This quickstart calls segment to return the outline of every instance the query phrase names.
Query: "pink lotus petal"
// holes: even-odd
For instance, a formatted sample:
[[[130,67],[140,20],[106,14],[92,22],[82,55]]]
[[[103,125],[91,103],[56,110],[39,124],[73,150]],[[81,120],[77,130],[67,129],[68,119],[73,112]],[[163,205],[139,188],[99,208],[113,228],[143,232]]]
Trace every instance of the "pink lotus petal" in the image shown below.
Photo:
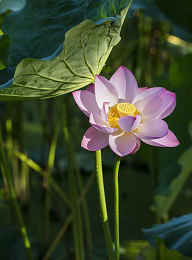
[[[139,150],[140,146],[140,140],[141,139],[137,138],[137,142],[135,147],[133,151],[132,150],[131,154],[134,154]]]
[[[139,114],[135,117],[137,118],[130,116],[125,116],[118,119],[118,123],[121,129],[125,132],[130,132],[135,130],[140,124],[141,120],[141,116]]]
[[[146,143],[150,145],[162,147],[174,147],[179,145],[179,141],[178,140],[174,133],[170,130],[168,130],[168,134],[165,136],[161,138],[152,140],[142,139],[141,140]]]
[[[160,119],[155,119],[139,125],[139,126],[134,132],[134,134],[140,138],[145,139],[155,139],[160,138],[166,135],[167,135],[168,131],[168,126],[166,122]]]
[[[103,107],[101,111],[101,116],[105,123],[107,123],[107,119],[108,119],[107,115],[109,111],[109,102],[104,102],[103,105]]]
[[[151,98],[156,95],[162,94],[162,93],[166,91],[165,88],[161,87],[150,87],[152,88],[147,88],[139,93],[138,94],[135,98],[132,103],[133,103],[133,104],[139,100],[141,100],[148,97]]]
[[[141,122],[141,118],[140,114],[137,114],[136,117],[136,119],[132,127],[131,131],[135,131],[133,130],[137,129]]]
[[[121,129],[125,132],[130,132],[136,129],[139,125],[141,120],[141,116],[139,115],[136,116],[138,117],[129,116],[125,116],[118,119],[118,123]]]
[[[138,94],[142,93],[143,91],[147,89],[147,87],[140,87],[142,88],[138,88]]]
[[[90,117],[89,122],[97,129],[105,133],[111,133],[118,130],[117,128],[113,128],[107,127],[109,126],[105,123],[100,115],[94,112],[90,114]]]
[[[109,135],[109,145],[113,152],[122,157],[123,156],[127,155],[133,152],[137,144],[137,139],[133,134],[124,132],[121,130],[119,130]]]
[[[176,94],[172,92],[168,91],[164,91],[161,95],[154,96],[151,100],[150,99],[143,109],[142,113],[141,111],[142,117],[142,122],[144,122],[155,119],[159,118],[162,119],[167,116],[174,110],[176,103]]]
[[[118,124],[123,131],[126,132],[131,132],[131,130],[136,119],[135,117],[131,116],[125,116],[118,119]]]
[[[161,106],[162,106],[163,102],[163,98],[161,96],[157,95],[153,97],[147,102],[147,103],[144,107],[142,111],[142,116],[143,116],[147,115],[145,114],[150,115],[158,111]]]
[[[176,104],[176,94],[172,92],[168,91],[167,90],[164,98],[164,103],[162,108],[162,112],[160,116],[159,114],[159,118],[162,119],[168,116],[172,113],[175,108]]]
[[[107,125],[99,114],[95,112],[92,112],[90,115],[89,122],[92,124],[103,126],[107,126]]]
[[[95,94],[95,88],[94,84],[90,84],[87,88],[86,90],[94,94]]]
[[[111,107],[112,106],[116,104],[117,104],[118,98],[118,93],[114,86],[106,79],[104,77],[97,75],[96,74],[95,81],[95,95],[97,103],[100,109],[104,108],[103,107],[103,103],[105,102],[109,102]]]
[[[98,106],[96,101],[95,96],[94,94],[86,90],[79,90],[72,93],[75,100],[75,101],[84,114],[89,117],[90,113],[94,111],[97,113],[100,113],[100,110]]]
[[[133,101],[133,103],[139,111],[139,112],[143,112],[142,111],[147,103],[154,97],[160,95],[165,92],[165,89],[161,87],[153,87],[155,88],[150,88],[145,90],[136,96],[136,97]]]
[[[141,110],[142,121],[143,123],[153,119],[157,118],[157,114],[161,108],[163,104],[163,98],[159,95],[155,95],[157,96],[152,97],[146,104],[143,108],[142,112]]]
[[[123,66],[121,66],[113,75],[110,80],[110,81],[115,87],[118,92],[120,100],[121,99],[125,99],[127,102],[131,103],[138,93],[138,86],[135,78],[131,71],[126,68]]]
[[[118,101],[118,103],[123,103],[128,101],[125,99],[119,98]]]
[[[95,151],[100,150],[107,146],[109,143],[109,134],[104,133],[96,129],[92,126],[85,132],[85,134],[82,140],[81,146],[86,149],[90,151]]]

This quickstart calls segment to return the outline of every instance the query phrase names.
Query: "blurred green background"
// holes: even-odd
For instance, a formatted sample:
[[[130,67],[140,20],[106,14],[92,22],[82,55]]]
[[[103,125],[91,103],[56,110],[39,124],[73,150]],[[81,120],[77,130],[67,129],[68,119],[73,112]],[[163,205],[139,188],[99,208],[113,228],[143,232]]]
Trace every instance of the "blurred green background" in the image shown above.
[[[142,228],[149,228],[155,223],[163,223],[172,217],[190,213],[192,208],[192,179],[190,175],[192,170],[192,119],[191,115],[192,107],[192,70],[192,3],[185,0],[177,4],[173,1],[139,1],[135,0],[121,31],[121,41],[113,50],[101,74],[108,79],[121,64],[131,70],[135,76],[140,87],[146,86],[150,87],[162,86],[169,90],[177,93],[177,105],[175,111],[166,119],[171,129],[179,139],[180,145],[175,148],[161,148],[151,147],[143,143],[137,154],[128,156],[122,159],[119,178],[120,196],[120,225],[121,259],[136,260],[152,260],[159,259],[158,251],[150,247],[143,237]],[[75,259],[71,222],[69,217],[71,213],[66,201],[65,195],[69,197],[67,162],[62,121],[65,107],[71,136],[76,152],[76,159],[78,163],[77,178],[78,194],[85,194],[81,209],[86,259],[102,260],[107,259],[107,255],[100,215],[96,184],[94,176],[94,153],[81,149],[81,141],[85,131],[90,126],[86,117],[75,104],[71,94],[52,99],[29,101],[0,103],[0,118],[4,139],[3,143],[8,159],[15,191],[22,210],[31,241],[35,259],[45,259],[49,248],[61,232],[61,239],[57,240],[53,251],[47,259],[59,260],[66,259]],[[23,242],[18,230],[14,213],[10,203],[5,179],[1,173],[0,180],[0,260],[26,259]],[[110,226],[113,234],[113,179],[112,170],[115,156],[109,148],[102,150],[103,156],[104,177]],[[0,42],[1,71],[6,66],[3,61],[4,50]],[[4,9],[0,16],[0,22],[6,14],[12,11],[11,6]],[[177,260],[167,254],[165,260],[171,259]],[[86,221],[90,221],[91,235],[88,226]],[[51,184],[46,180],[52,175]],[[46,204],[49,196],[49,200],[48,213]],[[189,259],[180,255],[178,259]]]

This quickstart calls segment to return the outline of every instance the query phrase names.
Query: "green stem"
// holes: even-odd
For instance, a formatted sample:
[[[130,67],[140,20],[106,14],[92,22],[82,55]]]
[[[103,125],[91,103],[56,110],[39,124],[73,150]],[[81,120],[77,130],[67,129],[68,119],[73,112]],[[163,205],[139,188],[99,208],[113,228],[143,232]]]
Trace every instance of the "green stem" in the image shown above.
[[[50,190],[50,186],[52,175],[52,173],[54,165],[56,149],[59,132],[61,124],[60,123],[60,119],[55,126],[54,129],[52,140],[51,142],[49,154],[47,171],[45,173],[45,185],[46,189],[45,206],[45,220],[44,231],[45,229],[44,236],[44,241],[47,242],[48,237],[49,239],[50,223],[50,213],[51,201]]]
[[[23,103],[20,101],[18,101],[15,105],[17,120],[17,127],[18,131],[17,132],[18,138],[19,150],[23,153],[25,153],[25,140],[23,118]],[[24,206],[27,202],[27,200],[29,196],[29,175],[28,166],[25,164],[27,163],[22,162],[21,168],[20,172],[21,172],[20,180],[21,198],[21,202]]]
[[[162,244],[159,248],[159,260],[164,260],[165,258],[165,248]]]
[[[109,226],[107,210],[106,203],[105,195],[103,178],[102,165],[102,161],[101,150],[97,150],[99,151],[96,151],[96,176],[98,185],[99,201],[100,203],[101,217],[103,225],[104,233],[108,251],[108,254],[109,260],[114,260],[114,253],[113,246],[110,229]]]
[[[20,198],[20,185],[19,170],[18,161],[8,150],[8,160],[12,174],[13,178],[14,189],[17,197]],[[6,134],[7,144],[12,148],[14,147],[13,132],[13,124],[12,120],[13,116],[13,112],[12,105],[14,105],[10,102],[8,102],[6,103],[7,109],[6,128]]]
[[[115,259],[118,260],[119,260],[120,256],[120,251],[119,234],[119,190],[118,177],[120,162],[120,158],[121,157],[117,156],[116,161],[114,167],[114,231],[115,249]]]
[[[78,198],[76,181],[75,176],[74,159],[73,148],[71,144],[71,140],[70,133],[67,122],[67,114],[66,105],[64,102],[63,117],[63,126],[64,136],[65,146],[68,164],[68,170],[69,176],[68,174],[69,181],[69,185],[71,200],[72,205],[73,225],[73,232],[74,236],[75,248],[76,260],[84,260],[84,254],[83,239],[82,222],[81,215],[80,206],[77,199]]]
[[[6,178],[9,191],[10,197],[12,201],[15,212],[20,228],[21,233],[23,237],[25,247],[27,255],[29,260],[31,260],[33,259],[30,242],[28,236],[27,231],[25,227],[20,209],[16,199],[15,191],[14,191],[12,182],[11,177],[10,171],[7,162],[5,152],[4,152],[2,139],[1,128],[0,131],[0,161],[4,169],[4,173]]]

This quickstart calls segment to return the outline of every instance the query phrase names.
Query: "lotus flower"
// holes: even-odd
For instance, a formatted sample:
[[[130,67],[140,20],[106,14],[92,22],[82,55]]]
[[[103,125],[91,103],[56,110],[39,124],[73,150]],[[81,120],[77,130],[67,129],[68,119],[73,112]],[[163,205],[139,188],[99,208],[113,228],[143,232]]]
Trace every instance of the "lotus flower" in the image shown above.
[[[122,157],[131,153],[137,152],[140,146],[140,140],[150,145],[164,147],[176,147],[179,143],[175,135],[168,127],[167,123],[163,119],[172,113],[176,105],[176,94],[169,91],[162,87],[146,88],[148,87],[138,88],[136,80],[132,73],[126,68],[121,66],[114,74],[109,81],[102,76],[96,75],[95,80],[95,85],[91,84],[86,90],[80,90],[73,92],[73,96],[77,104],[84,114],[89,117],[89,121],[92,126],[86,131],[82,141],[82,147],[90,151],[100,150],[109,145],[113,152]]]

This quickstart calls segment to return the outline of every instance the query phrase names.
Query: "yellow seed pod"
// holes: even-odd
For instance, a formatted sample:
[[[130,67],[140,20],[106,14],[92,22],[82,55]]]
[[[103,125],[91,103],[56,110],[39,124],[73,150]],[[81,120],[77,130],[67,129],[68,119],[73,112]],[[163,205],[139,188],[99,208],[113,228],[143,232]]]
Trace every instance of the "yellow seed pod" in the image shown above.
[[[117,106],[117,110],[119,114],[120,117],[127,116],[132,116],[137,117],[135,116],[139,113],[136,107],[133,105],[129,103],[123,102],[124,103],[119,103]]]

